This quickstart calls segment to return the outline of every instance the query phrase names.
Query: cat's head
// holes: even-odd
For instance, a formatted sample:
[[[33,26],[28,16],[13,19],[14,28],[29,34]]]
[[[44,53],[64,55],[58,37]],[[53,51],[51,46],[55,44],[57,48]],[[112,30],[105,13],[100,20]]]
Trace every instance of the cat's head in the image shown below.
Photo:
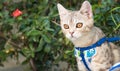
[[[73,40],[79,39],[80,37],[85,36],[89,31],[90,33],[92,26],[93,28],[93,15],[91,6],[89,2],[88,1],[84,1],[80,9],[81,10],[75,11],[71,11],[64,8],[61,4],[57,4],[58,9],[60,18],[60,25],[62,29],[63,32],[68,39]]]

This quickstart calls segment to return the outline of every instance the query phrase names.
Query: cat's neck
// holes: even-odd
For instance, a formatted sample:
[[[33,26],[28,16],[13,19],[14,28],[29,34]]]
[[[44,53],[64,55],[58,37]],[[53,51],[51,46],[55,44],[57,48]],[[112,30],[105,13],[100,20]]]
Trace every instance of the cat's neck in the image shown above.
[[[91,45],[98,41],[98,40],[104,36],[105,36],[102,31],[98,28],[97,27],[93,27],[91,31],[85,35],[81,37],[76,40],[72,41],[75,47],[86,47]]]

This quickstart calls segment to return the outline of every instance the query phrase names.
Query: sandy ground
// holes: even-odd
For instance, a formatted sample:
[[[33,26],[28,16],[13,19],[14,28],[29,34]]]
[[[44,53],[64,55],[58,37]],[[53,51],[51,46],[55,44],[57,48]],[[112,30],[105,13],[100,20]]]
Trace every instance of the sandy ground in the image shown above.
[[[25,57],[21,55],[19,55],[19,60],[18,58],[19,62],[15,59],[10,57],[8,57],[6,61],[2,63],[4,66],[5,67],[1,67],[0,65],[0,71],[32,71],[30,68],[29,64],[22,65],[21,63],[25,60]]]
[[[19,55],[19,60],[18,58],[19,62],[15,59],[10,57],[8,57],[6,61],[2,63],[4,66],[5,67],[1,67],[0,65],[0,71],[32,71],[32,69],[31,69],[29,64],[22,65],[21,63],[25,60],[25,57],[21,55]],[[57,64],[59,65],[52,65],[50,69],[46,69],[45,71],[73,71],[71,67],[69,69],[68,67],[68,63],[63,61],[61,61]],[[40,69],[39,71],[41,71]]]

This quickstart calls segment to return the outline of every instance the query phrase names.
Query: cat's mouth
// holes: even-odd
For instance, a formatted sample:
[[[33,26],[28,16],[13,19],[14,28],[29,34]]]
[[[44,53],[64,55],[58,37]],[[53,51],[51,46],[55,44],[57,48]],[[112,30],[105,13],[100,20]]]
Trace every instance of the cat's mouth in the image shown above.
[[[78,38],[73,35],[71,35],[70,38],[72,40],[76,40]]]
[[[77,40],[81,37],[80,36],[73,34],[74,35],[70,35],[69,38],[71,40]]]
[[[66,37],[71,40],[75,40],[79,38],[74,34],[66,34]]]
[[[71,35],[72,38],[75,38],[73,37],[75,36]]]

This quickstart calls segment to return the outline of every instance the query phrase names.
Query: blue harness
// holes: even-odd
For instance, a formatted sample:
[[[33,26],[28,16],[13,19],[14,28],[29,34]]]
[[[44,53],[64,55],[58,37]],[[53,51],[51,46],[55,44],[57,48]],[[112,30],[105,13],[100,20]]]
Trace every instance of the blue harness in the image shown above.
[[[86,55],[87,53],[87,57],[94,55],[96,52],[94,49],[97,47],[101,46],[104,42],[109,42],[120,41],[120,37],[114,37],[110,38],[104,37],[102,38],[98,41],[90,46],[84,47],[75,47],[75,54],[76,56],[76,51],[80,51],[79,52],[80,55],[79,55],[82,59],[82,61],[87,69],[88,71],[92,71],[91,70],[88,65],[85,58],[85,54],[83,54],[87,51]],[[120,67],[120,63],[117,64],[111,67],[109,71],[112,71],[116,68]],[[89,50],[91,50],[92,48],[92,53],[89,54]],[[92,59],[87,60],[90,62],[91,60]]]

